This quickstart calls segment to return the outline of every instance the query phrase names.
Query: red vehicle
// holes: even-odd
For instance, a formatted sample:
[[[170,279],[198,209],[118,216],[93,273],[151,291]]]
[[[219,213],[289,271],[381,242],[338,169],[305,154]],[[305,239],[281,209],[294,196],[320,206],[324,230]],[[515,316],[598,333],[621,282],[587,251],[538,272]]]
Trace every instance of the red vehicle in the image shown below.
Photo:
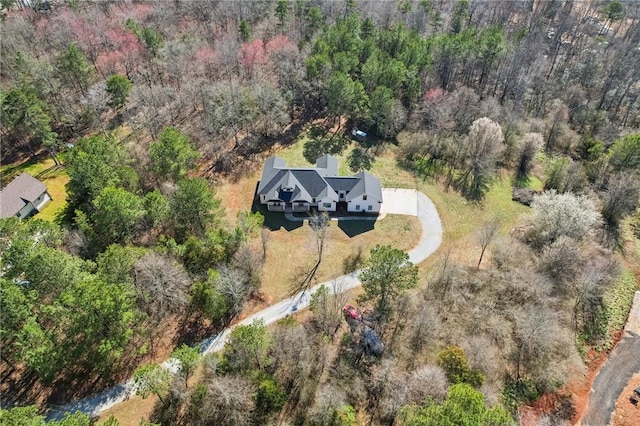
[[[356,309],[356,308],[351,305],[345,305],[343,309],[343,312],[345,316],[345,318],[350,319],[358,320],[360,319],[360,315]]]

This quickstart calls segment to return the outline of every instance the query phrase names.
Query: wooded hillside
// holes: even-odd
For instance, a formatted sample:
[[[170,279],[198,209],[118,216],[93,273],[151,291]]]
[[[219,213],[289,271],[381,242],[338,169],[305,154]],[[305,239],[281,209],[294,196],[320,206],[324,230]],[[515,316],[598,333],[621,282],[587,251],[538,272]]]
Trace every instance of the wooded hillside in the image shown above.
[[[591,350],[609,350],[625,316],[640,272],[640,3],[633,1],[316,1],[312,0],[200,1],[3,1],[0,54],[2,166],[50,156],[69,178],[66,206],[55,222],[0,220],[0,274],[3,405],[57,404],[107,386],[135,374],[142,396],[156,395],[159,400],[151,420],[164,424],[375,424],[440,425],[459,417],[480,424],[512,424],[518,407],[552,393],[558,402],[542,421],[567,422],[575,412],[561,385],[581,375]],[[445,193],[472,214],[493,209],[485,200],[497,181],[507,181],[515,199],[532,208],[527,216],[510,222],[496,215],[466,235],[480,247],[472,265],[459,261],[454,233],[445,234],[448,252],[415,270],[394,247],[382,246],[344,262],[354,270],[363,266],[361,304],[366,324],[380,336],[386,350],[380,359],[365,353],[358,333],[344,325],[341,309],[347,299],[315,293],[308,318],[289,318],[269,328],[259,323],[235,329],[223,355],[199,359],[189,346],[223,329],[242,313],[248,302],[263,299],[261,281],[268,241],[263,216],[248,205],[229,221],[215,187],[253,174],[270,154],[297,143],[304,144],[303,155],[310,163],[325,153],[344,155],[351,170],[368,169],[386,154],[407,186]],[[167,344],[184,367],[173,376],[150,361]],[[368,132],[365,141],[349,140],[353,127]],[[13,415],[33,419],[38,413],[25,409]],[[444,205],[437,205],[442,217],[449,215]],[[391,274],[380,265],[397,265]],[[3,172],[2,185],[14,177]]]

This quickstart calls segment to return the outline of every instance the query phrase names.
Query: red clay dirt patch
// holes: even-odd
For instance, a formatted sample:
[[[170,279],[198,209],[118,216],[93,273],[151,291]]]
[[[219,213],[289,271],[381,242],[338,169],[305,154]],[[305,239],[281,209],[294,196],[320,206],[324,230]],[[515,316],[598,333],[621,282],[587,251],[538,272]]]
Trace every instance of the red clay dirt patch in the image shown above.
[[[583,373],[576,372],[569,382],[562,387],[557,393],[551,394],[545,394],[531,406],[521,406],[518,410],[521,426],[534,426],[538,424],[542,416],[550,414],[558,409],[561,401],[561,395],[570,395],[575,412],[570,420],[570,424],[580,424],[580,420],[586,411],[589,400],[589,396],[593,382],[602,365],[604,364],[608,356],[608,352],[598,352],[591,349],[587,356],[587,370]],[[616,335],[616,343],[620,338],[621,334]]]
[[[612,426],[631,426],[640,425],[640,405],[635,405],[630,402],[630,398],[633,394],[634,389],[640,386],[640,372],[633,376],[618,398],[615,405],[615,410],[612,416],[611,422]]]
[[[581,381],[575,379],[570,381],[565,387],[566,391],[572,395],[572,400],[575,409],[575,413],[571,420],[571,424],[579,424],[582,417],[586,411],[589,401],[589,397],[594,380],[603,364],[606,362],[609,352],[598,352],[592,349],[587,355],[587,370]],[[619,332],[615,339],[616,344],[620,338],[621,334]]]

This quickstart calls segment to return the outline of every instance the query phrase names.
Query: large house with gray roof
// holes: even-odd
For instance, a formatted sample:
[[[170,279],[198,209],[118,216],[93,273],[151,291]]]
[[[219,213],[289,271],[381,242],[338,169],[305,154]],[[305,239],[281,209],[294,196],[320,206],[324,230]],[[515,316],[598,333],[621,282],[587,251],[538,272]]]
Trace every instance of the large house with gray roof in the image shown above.
[[[51,199],[45,184],[41,182],[27,173],[22,173],[5,187],[0,192],[0,218],[7,218],[15,216],[21,219],[23,219],[38,213]]]
[[[347,212],[378,214],[383,201],[381,183],[377,178],[366,171],[362,171],[353,176],[338,176],[338,159],[328,154],[317,159],[315,168],[295,168],[287,167],[285,161],[278,157],[270,157],[265,163],[261,179],[258,186],[257,193],[261,204],[266,205],[269,211],[279,211],[306,212],[313,208],[319,211],[333,212],[337,210],[339,205],[343,204]]]

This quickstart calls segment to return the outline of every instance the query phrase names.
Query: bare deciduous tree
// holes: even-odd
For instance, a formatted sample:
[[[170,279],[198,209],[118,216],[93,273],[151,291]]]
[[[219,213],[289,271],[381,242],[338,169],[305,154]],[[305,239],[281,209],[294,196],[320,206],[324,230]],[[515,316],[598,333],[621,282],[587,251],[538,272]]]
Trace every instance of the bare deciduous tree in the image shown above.
[[[372,388],[379,400],[380,417],[391,424],[394,421],[400,410],[407,402],[409,390],[407,374],[391,367],[395,364],[395,360],[384,360],[379,369],[374,370],[371,379],[373,386]]]
[[[481,251],[477,267],[479,269],[484,256],[485,252],[488,247],[496,237],[500,230],[500,225],[499,221],[494,219],[484,224],[482,228],[476,233],[476,240],[481,247]]]
[[[315,404],[311,411],[310,415],[312,424],[317,425],[329,425],[334,419],[335,411],[347,403],[347,396],[343,389],[333,386],[330,384],[325,384],[320,389],[317,395]]]
[[[219,425],[248,426],[253,424],[253,412],[255,408],[255,403],[253,395],[255,391],[254,386],[246,379],[238,376],[230,375],[216,376],[210,379],[207,384],[207,390],[200,413],[199,419],[197,419],[197,424],[206,425],[217,424]]]
[[[314,315],[314,319],[320,329],[328,336],[333,336],[342,322],[342,308],[348,300],[347,295],[342,291],[343,283],[341,279],[336,279],[331,282],[331,287],[322,286],[311,295],[310,308]]]
[[[566,377],[569,366],[582,365],[578,358],[570,331],[560,326],[561,313],[544,306],[530,305],[513,313],[515,325],[514,332],[516,345],[514,349],[515,375],[517,380],[525,376],[533,380],[540,390],[553,390],[559,377]]]
[[[638,176],[630,173],[619,173],[611,176],[607,185],[606,192],[602,193],[603,202],[602,211],[602,215],[605,223],[608,236],[607,240],[612,243],[611,246],[619,244],[619,224],[624,218],[635,211],[639,204],[640,200],[640,180]]]
[[[308,289],[321,263],[326,239],[326,233],[327,229],[330,224],[330,216],[325,212],[313,212],[309,218],[309,225],[312,229],[314,233],[314,237],[317,259],[315,263],[308,272],[304,272],[302,281],[294,284],[293,292],[296,293],[299,291]]]
[[[562,236],[555,241],[544,248],[540,257],[540,267],[549,277],[556,284],[555,289],[557,293],[564,294],[567,290],[567,284],[576,279],[576,276],[583,266],[584,260],[582,253],[583,249],[578,241],[566,236]]]
[[[472,370],[481,371],[486,379],[495,378],[502,384],[500,377],[506,366],[501,358],[500,349],[496,345],[496,339],[490,337],[485,335],[473,335],[461,345],[467,356],[469,366]]]
[[[250,285],[248,277],[244,271],[227,265],[223,265],[218,269],[219,275],[216,284],[218,291],[225,296],[228,301],[230,310],[233,315],[239,313],[250,291]]]
[[[422,307],[422,302],[417,310],[417,314],[414,318],[415,320],[411,322],[412,332],[411,345],[413,350],[420,350],[431,341],[436,338],[438,329],[440,322],[435,310],[430,305],[423,306]]]
[[[188,290],[191,282],[183,267],[173,259],[154,252],[150,252],[139,259],[134,266],[134,282],[138,292],[138,299],[142,309],[148,313],[152,319],[158,321],[170,314],[179,314],[184,312],[188,305]]]
[[[573,319],[574,332],[578,332],[580,328],[585,329],[589,328],[593,329],[598,328],[596,324],[598,311],[602,308],[603,302],[603,295],[608,286],[616,279],[620,272],[618,263],[610,254],[599,250],[592,250],[587,257],[588,261],[587,265],[582,269],[577,277],[571,282],[570,286],[573,308],[572,321]],[[601,336],[593,336],[597,338]]]
[[[512,237],[499,238],[492,251],[492,266],[501,271],[511,271],[521,269],[526,269],[533,265],[534,256],[530,248],[513,235],[520,233],[522,228],[515,228],[511,230]]]
[[[242,245],[235,254],[233,260],[233,265],[245,274],[248,280],[250,288],[254,290],[258,289],[261,279],[262,272],[264,265],[264,260],[258,250],[248,245]]]
[[[424,365],[411,373],[407,381],[408,393],[408,403],[418,404],[423,402],[428,396],[439,402],[444,401],[447,389],[449,384],[443,369],[434,365]],[[430,385],[425,386],[426,382]]]
[[[262,228],[260,234],[263,260],[266,259],[269,242],[271,237],[271,233],[268,229],[264,228]]]
[[[548,152],[554,147],[560,148],[562,144],[562,138],[567,129],[567,122],[569,118],[567,106],[558,100],[557,99],[553,106],[547,115],[546,120],[546,130],[545,151]]]
[[[388,357],[372,367],[368,379],[367,387],[371,418],[369,422],[373,423],[375,416],[379,416],[392,423],[408,394],[406,374],[400,371],[395,368],[396,360]]]

